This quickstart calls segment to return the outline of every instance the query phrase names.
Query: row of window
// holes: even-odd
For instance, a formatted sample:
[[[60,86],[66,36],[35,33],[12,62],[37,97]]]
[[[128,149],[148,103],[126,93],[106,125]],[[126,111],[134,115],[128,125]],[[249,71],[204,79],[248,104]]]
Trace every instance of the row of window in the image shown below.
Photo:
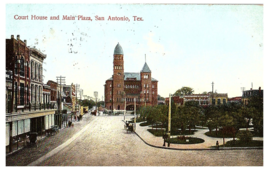
[[[115,69],[122,69],[122,66],[114,66]]]
[[[144,75],[144,79],[148,79],[149,77],[149,75]]]
[[[29,65],[28,66],[28,62],[24,62],[24,58],[22,56],[20,60],[19,61],[17,55],[15,58],[16,62],[15,63],[15,71],[14,69],[15,74],[18,74],[19,71],[20,76],[23,76],[24,78],[25,74],[25,69],[24,71],[25,67],[23,66],[27,66],[27,69]],[[29,69],[28,68],[26,73],[28,76],[29,74]],[[20,68],[18,68],[18,64],[20,64]]]
[[[139,88],[139,86],[137,85],[125,85],[125,88]]]
[[[221,99],[217,99],[217,104],[220,105],[221,103]],[[215,99],[213,99],[212,102],[213,105],[215,105]],[[223,99],[223,104],[226,104],[226,99]]]
[[[15,96],[19,95],[18,94],[18,92],[20,92],[19,101],[19,105],[24,105],[25,103],[24,104],[25,100],[24,102],[25,93],[24,93],[26,89],[26,99],[27,99],[26,103],[27,105],[29,101],[28,100],[29,94],[29,90],[26,86],[24,89],[24,83],[20,83],[20,85],[18,89],[17,82],[15,82],[14,86]],[[16,100],[15,99],[15,103],[18,104],[18,101]],[[16,99],[18,98],[16,97],[15,97]]]
[[[31,79],[40,80],[38,81],[42,82],[42,68],[41,64],[36,63],[38,62],[31,61]]]
[[[121,56],[115,56],[114,59],[119,60],[124,58]]]
[[[134,98],[126,98],[126,102],[134,102]],[[136,102],[140,102],[140,99],[138,98],[136,98]],[[149,98],[146,98],[146,101],[149,101]],[[120,99],[118,98],[117,98],[117,103]],[[110,103],[112,100],[112,98],[110,98]],[[121,99],[121,100],[122,100],[123,99]]]

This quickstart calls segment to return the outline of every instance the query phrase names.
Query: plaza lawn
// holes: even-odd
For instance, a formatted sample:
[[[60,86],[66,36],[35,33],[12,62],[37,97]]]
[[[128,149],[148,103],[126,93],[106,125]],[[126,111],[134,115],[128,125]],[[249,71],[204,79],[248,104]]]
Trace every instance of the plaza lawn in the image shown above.
[[[263,141],[255,140],[253,140],[249,142],[245,142],[238,140],[234,141],[232,140],[227,142],[226,141],[225,147],[263,147]]]
[[[216,131],[215,131],[214,131],[209,132],[209,131],[204,134],[210,137],[224,138],[222,137],[227,138],[231,138],[234,136],[231,134],[225,134],[224,137],[221,131],[218,131],[217,133],[217,137],[216,135]]]
[[[186,138],[185,140],[179,139],[176,137],[177,138],[172,138],[170,139],[170,143],[177,144],[194,144],[203,143],[204,141],[204,140],[200,138],[190,137],[186,137]]]
[[[144,122],[139,124],[141,125],[139,126],[146,126],[151,125],[151,123]]]
[[[189,130],[186,130],[184,134],[183,134],[181,130],[172,130],[171,133],[171,135],[192,135],[198,130],[191,130],[191,133],[189,133]],[[155,136],[163,136],[164,132],[164,130],[162,129],[149,129],[147,130]]]

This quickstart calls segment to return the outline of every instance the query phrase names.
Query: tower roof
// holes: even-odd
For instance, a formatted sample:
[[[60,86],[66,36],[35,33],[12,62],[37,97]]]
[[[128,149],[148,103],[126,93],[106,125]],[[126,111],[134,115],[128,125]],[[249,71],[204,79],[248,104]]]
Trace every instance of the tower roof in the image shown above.
[[[151,71],[146,62],[145,63],[141,71],[142,72],[149,72],[150,74]]]
[[[123,56],[123,50],[120,44],[118,43],[115,48],[114,51],[114,55],[117,54],[122,54]]]

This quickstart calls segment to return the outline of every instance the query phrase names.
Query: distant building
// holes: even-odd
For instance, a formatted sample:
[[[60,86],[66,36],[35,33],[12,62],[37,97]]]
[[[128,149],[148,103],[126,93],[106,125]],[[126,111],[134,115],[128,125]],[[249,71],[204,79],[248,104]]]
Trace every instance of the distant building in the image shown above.
[[[228,101],[228,94],[226,93],[219,93],[215,92],[215,93],[210,92],[208,93],[209,97],[209,105],[217,105],[226,104]]]
[[[180,96],[176,96],[172,97],[173,102],[177,105],[175,106],[182,106],[184,103],[184,99],[179,97]],[[168,105],[169,105],[169,98],[165,98],[165,104]]]
[[[49,85],[51,89],[51,94],[50,92],[51,96],[51,103],[54,104],[55,104],[56,108],[58,107],[57,104],[58,106],[57,101],[57,96],[58,98],[57,93],[57,86],[58,86],[57,82],[55,82],[51,80],[50,79],[47,83],[47,85]]]
[[[184,105],[186,102],[193,101],[198,102],[200,106],[208,106],[209,104],[209,95],[207,94],[191,94],[189,95],[184,95],[183,97],[184,101]]]
[[[236,97],[228,98],[228,102],[231,103],[242,103],[242,97],[240,96],[241,97]]]
[[[263,97],[263,91],[260,86],[259,89],[252,89],[252,88],[249,90],[243,91],[242,98],[242,103],[246,105],[250,102],[249,101],[250,97],[255,96]]]
[[[146,62],[145,63],[140,73],[130,72],[124,72],[124,55],[123,50],[119,43],[118,43],[114,50],[113,61],[113,73],[112,77],[106,80],[104,87],[105,101],[105,108],[112,110],[124,110],[125,104],[125,98],[126,100],[126,110],[134,110],[134,98],[136,99],[136,103],[137,107],[148,105],[146,106],[155,106],[158,102],[157,98],[158,92],[158,81],[152,77],[152,73]]]

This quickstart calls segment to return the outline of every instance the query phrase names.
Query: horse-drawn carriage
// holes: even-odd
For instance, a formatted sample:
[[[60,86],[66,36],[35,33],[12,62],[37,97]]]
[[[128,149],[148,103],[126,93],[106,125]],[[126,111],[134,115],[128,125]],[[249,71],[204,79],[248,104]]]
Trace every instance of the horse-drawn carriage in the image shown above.
[[[95,110],[90,113],[95,116],[96,116],[97,112],[97,110]]]
[[[124,127],[127,131],[128,134],[128,131],[133,132],[133,123],[129,123],[127,120],[124,126]]]

